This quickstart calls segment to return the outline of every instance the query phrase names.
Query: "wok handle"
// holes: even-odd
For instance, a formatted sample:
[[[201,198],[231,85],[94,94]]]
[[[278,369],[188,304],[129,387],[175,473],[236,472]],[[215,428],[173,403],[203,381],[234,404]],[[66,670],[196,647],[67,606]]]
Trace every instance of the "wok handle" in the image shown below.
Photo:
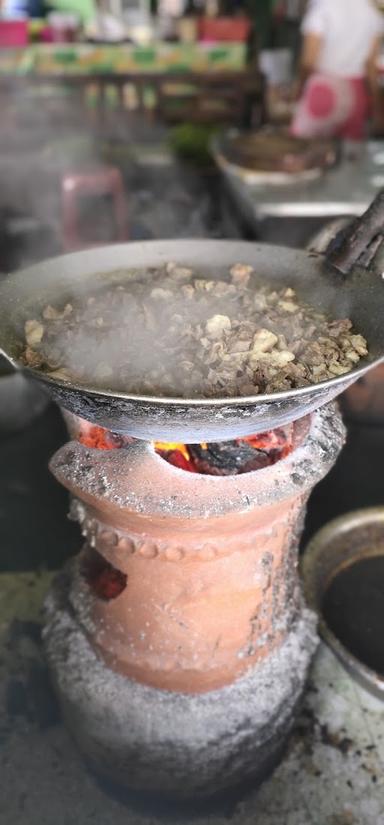
[[[344,229],[339,232],[331,242],[326,253],[326,257],[329,263],[344,275],[348,275],[356,264],[369,268],[384,238],[384,189],[381,189],[366,211],[361,217],[356,219]]]

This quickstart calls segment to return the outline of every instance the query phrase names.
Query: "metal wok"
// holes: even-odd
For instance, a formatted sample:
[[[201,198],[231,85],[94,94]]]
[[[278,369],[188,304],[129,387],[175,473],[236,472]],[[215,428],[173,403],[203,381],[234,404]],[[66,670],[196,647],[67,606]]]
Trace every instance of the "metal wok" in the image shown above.
[[[293,186],[300,183],[310,182],[319,178],[337,161],[336,147],[328,140],[309,141],[293,139],[281,132],[266,127],[254,133],[244,132],[234,129],[221,132],[212,138],[211,148],[214,159],[225,176],[231,174],[249,186]],[[307,166],[303,160],[302,168],[292,169],[292,161],[296,158],[300,161],[300,145],[302,157],[307,155]],[[280,167],[276,169],[276,163],[273,150],[276,146],[280,148]],[[265,140],[265,150],[262,144]],[[274,168],[268,168],[270,163]],[[244,150],[241,146],[244,141]]]
[[[369,356],[349,373],[312,386],[272,394],[238,398],[193,399],[158,397],[142,397],[53,379],[36,370],[26,369],[27,373],[43,386],[52,398],[65,409],[113,431],[149,440],[192,442],[225,440],[268,430],[301,417],[333,399],[370,368],[384,359],[384,285],[378,260],[378,233],[384,224],[382,217],[384,196],[380,195],[363,219],[358,222],[333,252],[334,267],[323,255],[249,242],[205,240],[156,241],[132,243],[83,251],[47,261],[6,277],[0,286],[0,348],[13,365],[18,366],[25,319],[37,317],[46,303],[57,304],[81,289],[87,291],[103,273],[121,268],[151,267],[174,261],[202,270],[212,277],[218,276],[236,262],[249,263],[271,284],[292,286],[299,296],[335,318],[349,317],[368,341]],[[355,264],[365,254],[365,266]]]

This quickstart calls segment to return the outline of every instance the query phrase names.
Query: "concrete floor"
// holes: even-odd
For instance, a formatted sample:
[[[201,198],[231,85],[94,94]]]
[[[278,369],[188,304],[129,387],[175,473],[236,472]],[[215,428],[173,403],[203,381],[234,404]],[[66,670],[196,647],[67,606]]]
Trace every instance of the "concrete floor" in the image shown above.
[[[58,710],[51,692],[39,641],[39,611],[43,595],[49,583],[50,574],[0,574],[0,586],[3,598],[0,620],[0,773],[0,825],[127,825],[161,825],[168,822],[177,825],[346,825],[381,825],[384,821],[384,729],[382,704],[353,683],[328,649],[321,645],[316,658],[301,713],[284,758],[270,779],[257,790],[251,788],[243,799],[234,797],[216,809],[193,811],[174,808],[131,796],[117,797],[108,786],[101,786],[87,770],[61,722]]]

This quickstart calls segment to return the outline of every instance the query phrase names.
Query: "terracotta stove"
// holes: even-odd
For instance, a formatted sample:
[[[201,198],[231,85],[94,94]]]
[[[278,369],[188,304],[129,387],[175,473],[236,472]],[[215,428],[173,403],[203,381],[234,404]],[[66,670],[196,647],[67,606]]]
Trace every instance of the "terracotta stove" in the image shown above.
[[[384,365],[380,364],[379,366],[371,370],[352,385],[341,396],[341,403],[342,409],[348,421],[364,424],[364,423],[381,424],[384,416]]]
[[[89,764],[100,774],[129,787],[185,797],[210,796],[252,776],[260,780],[274,764],[291,727],[316,643],[314,616],[303,606],[297,571],[298,544],[307,498],[313,486],[328,472],[342,446],[344,433],[338,409],[331,405],[278,431],[225,444],[175,445],[150,443],[114,435],[73,417],[66,417],[72,438],[51,460],[51,471],[72,495],[71,516],[79,520],[85,541],[82,551],[57,580],[46,602],[45,645],[66,722]]]

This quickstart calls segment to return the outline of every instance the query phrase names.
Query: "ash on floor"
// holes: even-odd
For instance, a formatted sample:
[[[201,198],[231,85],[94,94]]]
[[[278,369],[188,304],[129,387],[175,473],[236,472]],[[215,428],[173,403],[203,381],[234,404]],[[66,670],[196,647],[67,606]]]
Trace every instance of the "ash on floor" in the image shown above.
[[[317,654],[301,714],[281,765],[259,790],[250,791],[245,798],[223,813],[189,814],[163,807],[160,817],[151,811],[151,804],[139,807],[136,800],[126,797],[124,803],[105,792],[87,770],[61,722],[60,715],[51,691],[40,644],[39,612],[43,596],[52,574],[1,574],[0,586],[3,597],[0,619],[0,763],[1,825],[84,825],[156,825],[166,822],[200,825],[361,825],[377,825],[384,821],[384,728],[382,704],[353,683],[328,649],[322,646]]]

